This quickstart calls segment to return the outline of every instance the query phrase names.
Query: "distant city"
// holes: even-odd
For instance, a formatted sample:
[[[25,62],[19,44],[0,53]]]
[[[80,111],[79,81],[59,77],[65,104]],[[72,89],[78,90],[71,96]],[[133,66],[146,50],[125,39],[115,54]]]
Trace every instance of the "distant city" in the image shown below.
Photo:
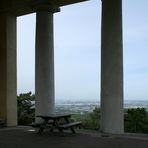
[[[83,101],[85,100],[81,101],[74,101],[68,100],[64,101],[60,100],[62,101],[57,101],[56,104],[56,111],[59,112],[63,112],[78,113],[84,114],[85,113],[92,112],[96,107],[100,107],[100,102],[98,101]],[[148,112],[148,100],[125,100],[124,103],[124,108],[145,108]]]

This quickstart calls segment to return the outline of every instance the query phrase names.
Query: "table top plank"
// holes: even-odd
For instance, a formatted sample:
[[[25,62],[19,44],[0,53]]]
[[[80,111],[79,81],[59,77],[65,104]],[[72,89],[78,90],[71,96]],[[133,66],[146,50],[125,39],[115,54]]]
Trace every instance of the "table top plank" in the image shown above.
[[[37,115],[37,117],[39,117],[43,119],[47,119],[45,120],[50,119],[48,120],[52,119],[54,120],[54,119],[67,118],[71,117],[71,114],[62,114],[52,113],[54,114],[44,115]]]

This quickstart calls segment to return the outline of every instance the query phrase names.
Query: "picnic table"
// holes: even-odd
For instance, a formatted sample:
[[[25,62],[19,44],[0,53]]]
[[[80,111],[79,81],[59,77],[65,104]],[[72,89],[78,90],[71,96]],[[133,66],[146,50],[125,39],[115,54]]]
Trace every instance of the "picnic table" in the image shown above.
[[[40,124],[38,133],[41,134],[42,134],[43,130],[46,128],[50,128],[50,131],[53,131],[54,129],[58,129],[58,130],[60,133],[64,131],[62,130],[70,129],[72,133],[75,133],[75,129],[73,129],[77,126],[80,126],[81,124],[81,122],[79,121],[71,121],[71,114],[59,114],[55,113],[57,114],[51,114],[47,116],[41,115],[36,116],[40,118],[44,121]]]

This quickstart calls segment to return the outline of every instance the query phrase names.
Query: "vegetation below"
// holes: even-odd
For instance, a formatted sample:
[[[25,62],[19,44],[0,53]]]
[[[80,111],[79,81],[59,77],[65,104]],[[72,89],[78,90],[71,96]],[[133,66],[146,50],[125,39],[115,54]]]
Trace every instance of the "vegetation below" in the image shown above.
[[[27,125],[33,122],[34,122],[35,118],[35,108],[33,102],[34,100],[35,102],[35,97],[30,91],[29,93],[21,94],[18,96],[17,97],[18,111],[17,116],[18,114],[18,125]]]
[[[124,112],[124,122],[125,132],[134,133],[148,133],[148,113],[145,108],[133,108],[131,109],[125,109]],[[21,125],[27,125],[34,122],[35,118],[35,107],[33,102],[35,101],[35,97],[30,91],[29,93],[21,94],[17,97],[18,107],[18,124]],[[100,108],[95,108],[91,113],[79,114],[73,114],[72,116],[73,120],[77,120],[82,121],[82,128],[87,129],[95,130],[99,130],[100,128]]]
[[[125,110],[124,121],[125,128],[125,132],[136,133],[148,133],[148,111],[147,113],[145,108],[136,108],[134,109],[129,109]]]
[[[134,108],[130,109],[125,109],[124,118],[124,127],[125,132],[134,133],[148,133],[148,112],[146,112],[145,108]],[[90,113],[83,115],[78,115],[78,114],[72,117],[76,120],[78,120],[82,121],[83,126],[82,126],[84,129],[99,130],[100,126],[100,108],[95,108],[92,113]]]

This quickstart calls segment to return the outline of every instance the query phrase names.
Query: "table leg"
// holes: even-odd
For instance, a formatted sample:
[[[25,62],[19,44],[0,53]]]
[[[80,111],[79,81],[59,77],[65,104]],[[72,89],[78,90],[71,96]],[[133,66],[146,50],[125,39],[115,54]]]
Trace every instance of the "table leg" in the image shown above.
[[[70,127],[71,130],[74,135],[76,133],[74,129],[74,127]]]
[[[40,126],[39,131],[38,129],[38,134],[41,135],[43,133],[44,129],[45,128],[48,121],[45,120]]]

